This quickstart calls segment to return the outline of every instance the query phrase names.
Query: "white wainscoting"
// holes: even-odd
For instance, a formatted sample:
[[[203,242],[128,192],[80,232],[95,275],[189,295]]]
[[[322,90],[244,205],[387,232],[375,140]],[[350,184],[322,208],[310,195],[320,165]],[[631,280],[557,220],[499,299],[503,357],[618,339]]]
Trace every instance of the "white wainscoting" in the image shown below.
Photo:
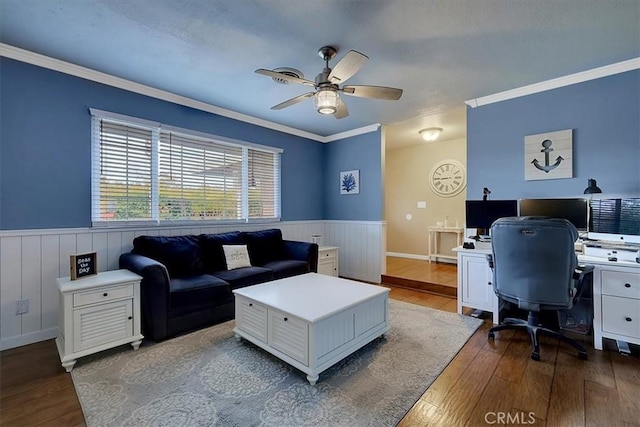
[[[250,231],[271,228],[280,228],[286,240],[311,241],[311,234],[323,234],[325,245],[339,246],[340,276],[378,283],[385,267],[384,256],[386,239],[383,222],[336,221],[285,221],[273,223],[246,224],[234,224],[212,227],[151,228],[106,230],[85,228],[40,230],[0,231],[0,350],[16,347],[56,337],[58,332],[58,291],[55,278],[69,276],[69,255],[96,251],[98,258],[98,271],[117,270],[120,253],[131,251],[133,238],[140,235],[178,235],[222,232],[236,230]],[[16,315],[16,306],[19,299],[29,299],[29,310],[27,314]]]

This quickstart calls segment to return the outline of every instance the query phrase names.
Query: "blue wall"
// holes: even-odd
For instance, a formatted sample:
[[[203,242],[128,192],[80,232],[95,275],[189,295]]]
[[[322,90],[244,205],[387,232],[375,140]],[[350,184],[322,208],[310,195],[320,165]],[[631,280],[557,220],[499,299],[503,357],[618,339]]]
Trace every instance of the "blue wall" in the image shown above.
[[[581,196],[589,178],[595,178],[604,195],[640,195],[640,71],[636,70],[603,78],[467,110],[467,159],[469,199],[477,199],[481,197],[483,187],[489,187],[493,199],[556,197],[572,197]],[[535,181],[524,181],[524,136],[564,129],[573,129],[573,178]]]
[[[141,95],[5,58],[0,58],[0,121],[0,229],[22,229],[84,227],[90,226],[90,178],[90,107],[161,122],[167,124],[284,149],[282,157],[282,220],[310,220],[323,219],[323,202],[319,196],[324,190],[322,163],[324,145],[318,142]]]
[[[325,183],[324,192],[324,219],[331,220],[352,220],[381,221],[383,217],[383,199],[381,129],[376,131],[332,142],[325,145],[324,162]],[[340,195],[339,175],[341,171],[360,170],[360,194]]]

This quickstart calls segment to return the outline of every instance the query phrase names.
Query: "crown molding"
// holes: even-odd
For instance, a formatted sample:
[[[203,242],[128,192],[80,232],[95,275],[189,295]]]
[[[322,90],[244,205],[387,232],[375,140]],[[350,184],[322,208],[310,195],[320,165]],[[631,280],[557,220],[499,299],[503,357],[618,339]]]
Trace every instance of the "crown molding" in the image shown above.
[[[624,61],[565,76],[548,80],[514,89],[505,91],[490,95],[465,101],[466,104],[472,108],[503,101],[567,86],[574,84],[622,73],[640,68],[640,58],[635,58]]]
[[[324,143],[351,136],[373,131],[366,127],[327,136],[320,135],[237,112],[152,87],[57,59],[6,44],[0,42],[0,56],[9,58],[77,77],[147,96],[200,110],[247,123]]]
[[[376,131],[382,126],[378,123],[374,124],[335,134],[324,137],[322,142],[326,142],[325,143],[334,141],[355,136],[372,132]]]

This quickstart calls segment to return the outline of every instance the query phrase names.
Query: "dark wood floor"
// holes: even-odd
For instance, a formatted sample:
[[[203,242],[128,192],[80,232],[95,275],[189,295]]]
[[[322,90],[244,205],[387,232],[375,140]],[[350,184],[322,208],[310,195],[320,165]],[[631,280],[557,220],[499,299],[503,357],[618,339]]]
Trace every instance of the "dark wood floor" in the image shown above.
[[[530,342],[527,334],[509,332],[498,333],[494,342],[486,340],[489,323],[485,319],[485,324],[475,333],[443,372],[416,403],[398,426],[471,426],[490,425],[583,426],[640,426],[640,358],[637,347],[632,346],[633,356],[623,356],[614,351],[610,342],[606,351],[594,351],[589,338],[585,338],[589,361],[579,360],[572,349],[548,339],[542,341],[540,362],[530,360]],[[8,426],[79,426],[85,423],[71,379],[61,366],[53,340],[0,352],[0,424]],[[391,298],[451,312],[456,312],[456,299],[431,293],[389,286]]]

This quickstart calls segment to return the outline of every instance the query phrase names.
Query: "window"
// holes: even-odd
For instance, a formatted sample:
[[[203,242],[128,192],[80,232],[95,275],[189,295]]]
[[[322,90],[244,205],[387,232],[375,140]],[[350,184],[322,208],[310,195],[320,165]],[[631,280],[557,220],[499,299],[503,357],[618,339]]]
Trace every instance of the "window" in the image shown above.
[[[141,225],[174,221],[242,221],[280,218],[280,149],[241,142],[102,111],[92,109],[92,222],[94,226],[125,225]]]

